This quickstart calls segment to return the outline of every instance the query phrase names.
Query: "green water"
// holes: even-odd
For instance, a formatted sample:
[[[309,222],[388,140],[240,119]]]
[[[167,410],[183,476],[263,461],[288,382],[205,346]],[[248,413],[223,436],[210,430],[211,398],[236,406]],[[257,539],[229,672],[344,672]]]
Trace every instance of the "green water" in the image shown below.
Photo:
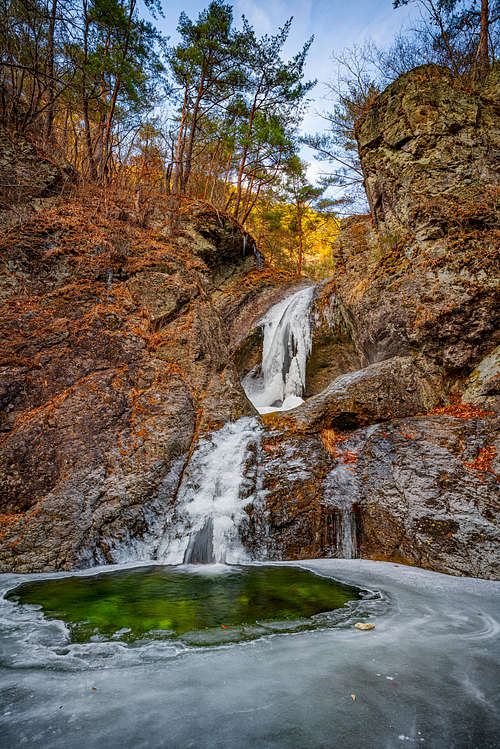
[[[360,599],[360,590],[294,567],[235,567],[220,574],[209,574],[184,568],[154,566],[146,568],[118,571],[83,577],[74,577],[25,583],[10,592],[8,597],[23,604],[38,604],[47,618],[62,620],[68,624],[73,642],[84,642],[94,639],[119,639],[131,642],[146,638],[176,638],[199,645],[255,638],[270,631],[295,631],[337,622],[339,611],[347,602]],[[327,612],[323,618],[316,615]]]

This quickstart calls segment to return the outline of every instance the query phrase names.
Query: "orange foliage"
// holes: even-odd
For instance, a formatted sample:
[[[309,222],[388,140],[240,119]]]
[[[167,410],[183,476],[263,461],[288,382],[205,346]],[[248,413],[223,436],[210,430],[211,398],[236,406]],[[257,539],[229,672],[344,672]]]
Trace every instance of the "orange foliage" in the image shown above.
[[[472,462],[463,462],[463,464],[466,468],[477,471],[491,473],[499,482],[500,479],[491,468],[491,462],[496,457],[497,453],[496,449],[491,445],[489,446],[484,446],[480,449],[476,459]]]
[[[322,443],[324,447],[332,456],[337,457],[339,453],[337,446],[338,443],[346,440],[348,435],[342,435],[337,433],[332,429],[323,429],[320,436]]]
[[[483,418],[486,416],[494,414],[494,412],[485,410],[471,404],[463,403],[458,400],[447,406],[436,408],[428,412],[428,415],[440,414],[453,416],[464,419]]]
[[[320,436],[323,446],[332,456],[342,462],[347,469],[353,471],[358,459],[358,455],[352,451],[338,449],[338,444],[347,440],[349,435],[344,435],[337,433],[332,429],[323,429]]]

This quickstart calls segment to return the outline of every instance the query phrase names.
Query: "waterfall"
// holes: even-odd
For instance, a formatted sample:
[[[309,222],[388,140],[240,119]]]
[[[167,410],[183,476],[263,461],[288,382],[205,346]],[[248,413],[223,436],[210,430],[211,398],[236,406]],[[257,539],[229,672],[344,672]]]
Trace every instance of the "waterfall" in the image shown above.
[[[257,464],[263,460],[259,457],[262,426],[257,418],[245,417],[201,438],[188,464],[156,552],[157,559],[167,564],[240,563],[250,560],[242,541],[249,515],[244,511],[260,494]],[[311,310],[315,289],[313,285],[299,291],[272,307],[259,323],[264,333],[262,363],[245,377],[242,384],[248,396],[261,413],[292,408],[301,403],[305,388],[307,358],[311,350],[312,336]],[[358,554],[357,524],[354,504],[357,500],[357,482],[355,473],[340,461],[325,477],[322,492],[325,503],[331,506],[335,517],[332,543],[336,557],[355,558]],[[343,443],[346,449],[356,449],[358,438],[353,436],[349,442]]]
[[[251,456],[251,448],[260,438],[260,427],[256,418],[245,417],[233,423],[228,423],[221,429],[201,439],[190,461],[178,493],[176,505],[166,531],[158,547],[157,559],[169,564],[196,563],[234,563],[248,561],[248,556],[242,544],[239,532],[240,523],[247,517],[244,508],[250,501],[245,473],[246,464]]]
[[[307,358],[311,351],[312,341],[311,309],[315,287],[310,286],[286,298],[271,308],[259,323],[264,332],[262,359],[261,367],[253,370],[245,377],[242,384],[248,397],[259,412],[264,413],[279,410],[287,410],[302,403],[305,387]]]

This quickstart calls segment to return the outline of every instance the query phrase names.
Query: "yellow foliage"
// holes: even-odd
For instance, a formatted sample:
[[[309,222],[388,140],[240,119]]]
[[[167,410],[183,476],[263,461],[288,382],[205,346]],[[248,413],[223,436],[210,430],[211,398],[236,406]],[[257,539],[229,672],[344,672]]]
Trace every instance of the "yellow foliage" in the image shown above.
[[[255,237],[259,249],[265,256],[267,260],[277,267],[290,271],[296,270],[299,249],[298,244],[297,215],[295,205],[282,202],[269,202],[261,199],[255,206],[245,228]],[[304,249],[303,271],[307,275],[320,280],[332,274],[335,245],[340,229],[339,219],[331,213],[323,213],[309,207],[303,209],[302,221]]]

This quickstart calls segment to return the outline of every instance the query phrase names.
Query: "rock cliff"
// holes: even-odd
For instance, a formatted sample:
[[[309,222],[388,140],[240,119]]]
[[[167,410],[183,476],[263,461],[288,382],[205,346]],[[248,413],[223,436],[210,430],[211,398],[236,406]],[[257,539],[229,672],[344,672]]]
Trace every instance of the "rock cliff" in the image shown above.
[[[277,559],[357,555],[417,565],[449,573],[499,578],[500,449],[499,254],[500,69],[495,69],[479,91],[470,91],[437,66],[425,66],[403,76],[382,93],[356,126],[371,215],[350,218],[343,227],[333,277],[316,287],[311,315],[313,330],[304,404],[288,412],[267,414],[260,421],[240,385],[241,378],[259,365],[263,347],[259,319],[274,304],[306,283],[273,270],[252,253],[252,242],[233,221],[200,204],[184,202],[174,222],[169,201],[156,201],[146,218],[124,199],[78,191],[69,199],[42,196],[36,213],[2,234],[0,288],[2,334],[0,452],[0,562],[2,570],[35,571],[80,567],[139,555],[172,514],[179,488],[201,437],[243,416],[255,416],[256,436],[242,468],[241,497],[249,498],[241,538],[255,556]]]
[[[119,559],[120,549],[141,543],[176,497],[176,490],[199,435],[254,411],[243,391],[231,356],[240,325],[248,328],[263,309],[288,290],[292,279],[258,263],[251,251],[245,251],[242,232],[233,222],[198,204],[184,203],[173,238],[166,206],[158,206],[148,229],[141,228],[132,208],[111,197],[106,207],[98,195],[88,194],[50,200],[20,226],[9,229],[1,238],[1,299],[2,357],[0,371],[1,441],[0,445],[1,505],[0,562],[2,570],[36,571],[77,567]]]
[[[481,90],[471,93],[444,68],[425,66],[403,76],[385,90],[357,124],[357,135],[371,214],[346,220],[340,239],[334,276],[317,288],[313,312],[315,330],[308,370],[308,401],[291,411],[262,417],[274,436],[273,459],[263,461],[269,493],[262,509],[269,521],[268,553],[278,558],[342,554],[343,514],[350,505],[355,554],[425,566],[438,571],[492,577],[500,577],[500,507],[499,326],[500,316],[498,207],[500,196],[500,67],[493,71]]]

